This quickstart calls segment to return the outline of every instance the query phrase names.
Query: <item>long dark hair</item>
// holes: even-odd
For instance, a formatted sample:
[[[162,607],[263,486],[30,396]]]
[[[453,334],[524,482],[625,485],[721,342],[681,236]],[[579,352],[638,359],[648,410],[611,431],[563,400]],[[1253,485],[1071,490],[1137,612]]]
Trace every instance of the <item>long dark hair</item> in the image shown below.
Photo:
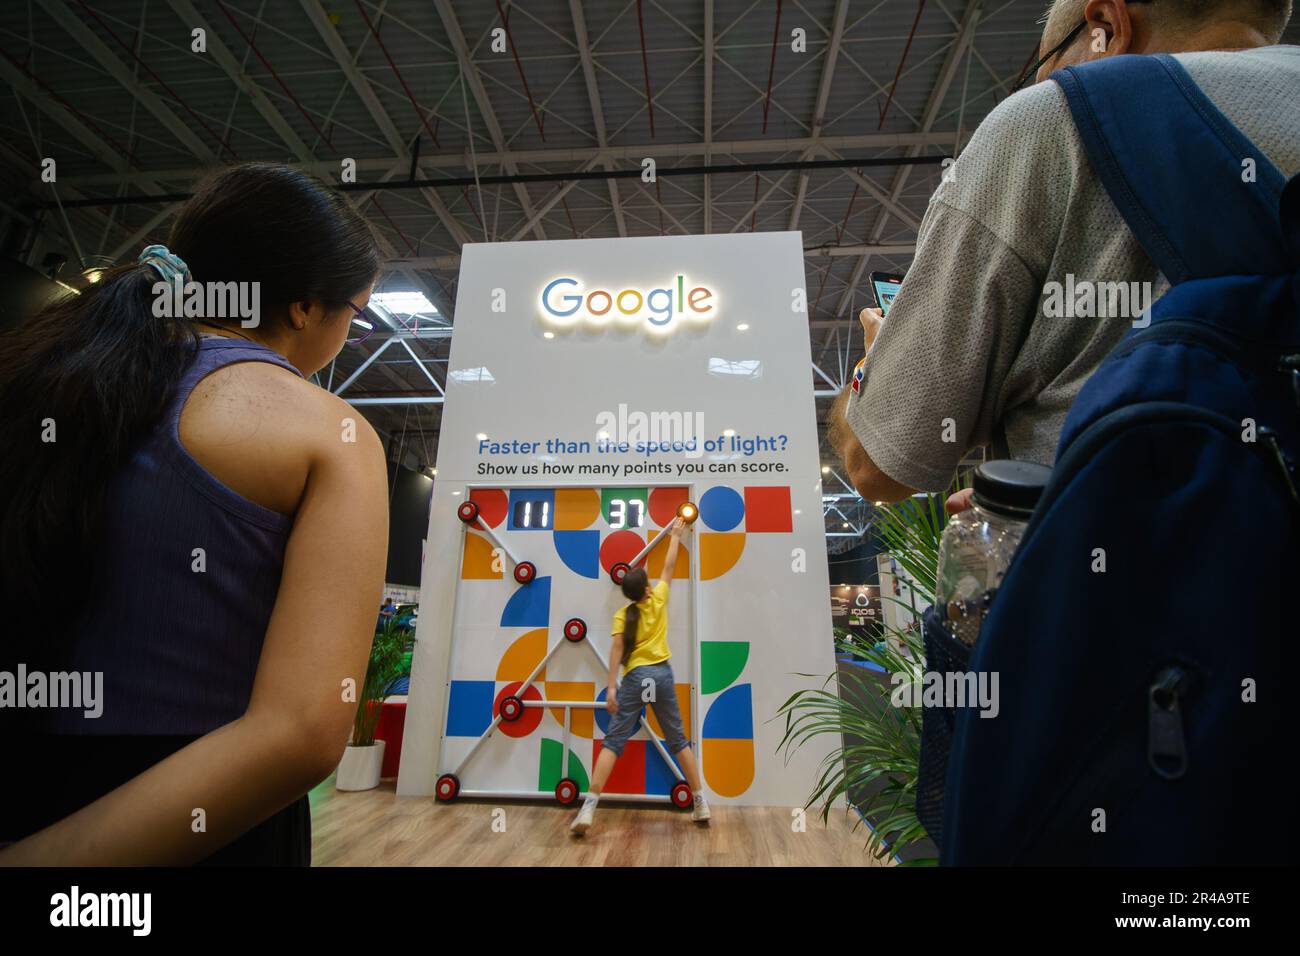
[[[644,599],[648,586],[648,575],[644,568],[639,567],[630,570],[626,573],[621,583],[623,593],[632,603],[626,607],[623,636],[623,649],[622,664],[626,665],[631,656],[636,644],[640,612],[637,602]]]
[[[60,611],[83,585],[100,527],[106,486],[139,443],[157,423],[198,345],[199,335],[190,319],[155,317],[153,290],[161,275],[149,265],[133,264],[113,269],[79,295],[70,295],[0,337],[0,594],[9,602],[40,602],[61,587]],[[279,164],[248,164],[225,169],[206,180],[175,218],[167,246],[188,265],[192,282],[259,282],[260,321],[284,321],[290,303],[318,300],[333,311],[365,289],[378,274],[380,259],[366,224],[340,195],[309,175]],[[68,576],[80,579],[78,587],[66,588]]]

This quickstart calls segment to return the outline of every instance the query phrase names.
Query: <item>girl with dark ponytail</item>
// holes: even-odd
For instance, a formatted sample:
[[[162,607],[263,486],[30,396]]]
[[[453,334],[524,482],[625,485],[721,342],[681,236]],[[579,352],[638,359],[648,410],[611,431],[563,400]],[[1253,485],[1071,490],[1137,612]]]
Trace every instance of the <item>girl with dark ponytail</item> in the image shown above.
[[[695,795],[692,820],[707,823],[711,814],[703,793],[696,760],[684,731],[667,641],[669,585],[675,573],[682,533],[689,527],[681,518],[673,519],[662,576],[653,589],[643,566],[628,570],[621,583],[623,594],[631,602],[615,615],[605,707],[612,716],[593,770],[587,796],[570,829],[575,835],[583,835],[590,827],[604,786],[628,740],[636,733],[645,704],[650,702],[663,733],[668,751],[674,755]],[[624,671],[621,684],[617,681],[620,668]]]
[[[382,585],[387,545],[386,473],[382,446],[373,431],[345,402],[305,380],[337,355],[379,272],[380,260],[367,226],[340,194],[304,173],[281,165],[251,164],[225,169],[204,183],[176,217],[169,240],[0,337],[0,592],[11,628],[0,639],[0,669],[51,688],[41,705],[19,712],[25,723],[4,733],[20,754],[5,759],[21,781],[1,798],[0,864],[307,863],[311,852],[306,792],[335,768],[356,708],[340,688],[363,679]],[[53,693],[57,681],[78,687],[75,705]]]

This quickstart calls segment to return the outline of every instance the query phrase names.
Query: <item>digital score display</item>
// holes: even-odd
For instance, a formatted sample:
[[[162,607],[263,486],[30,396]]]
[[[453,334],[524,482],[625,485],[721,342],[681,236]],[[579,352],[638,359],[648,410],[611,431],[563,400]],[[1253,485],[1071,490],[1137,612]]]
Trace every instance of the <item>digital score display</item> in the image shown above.
[[[639,498],[630,500],[618,499],[610,499],[608,522],[610,527],[615,530],[622,529],[639,528],[643,526],[645,513],[645,501]]]
[[[511,524],[514,529],[527,530],[552,530],[552,509],[550,501],[519,500],[514,503]]]

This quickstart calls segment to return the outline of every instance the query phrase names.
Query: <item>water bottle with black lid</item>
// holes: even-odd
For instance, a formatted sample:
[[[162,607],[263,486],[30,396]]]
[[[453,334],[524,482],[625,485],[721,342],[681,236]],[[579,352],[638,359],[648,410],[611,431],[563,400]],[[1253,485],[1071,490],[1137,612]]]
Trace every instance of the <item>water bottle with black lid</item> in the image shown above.
[[[1021,539],[1030,517],[1051,473],[1050,469],[1034,463],[1014,460],[995,460],[980,464],[974,474],[972,507],[950,518],[941,537],[938,566],[936,605],[950,633],[968,647],[975,645],[984,618]]]

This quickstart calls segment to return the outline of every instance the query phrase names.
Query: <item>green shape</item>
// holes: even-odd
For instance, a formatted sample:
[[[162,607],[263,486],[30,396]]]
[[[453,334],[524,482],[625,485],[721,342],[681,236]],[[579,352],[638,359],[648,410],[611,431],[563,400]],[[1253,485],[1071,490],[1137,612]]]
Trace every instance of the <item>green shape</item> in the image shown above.
[[[539,783],[538,787],[540,791],[553,791],[563,776],[561,762],[563,747],[562,742],[544,737],[541,742],[541,754],[539,764]],[[589,779],[581,762],[574,751],[570,750],[570,763],[569,768],[572,778],[576,783],[580,793],[585,793],[589,787]]]
[[[720,691],[731,685],[739,677],[747,662],[750,646],[748,642],[701,641],[701,694],[712,694]]]
[[[601,505],[602,515],[607,525],[614,526],[614,522],[611,518],[611,502],[621,501],[622,518],[618,530],[635,530],[646,527],[650,522],[648,515],[648,488],[603,488],[601,492]],[[639,513],[640,524],[634,524]],[[639,507],[632,502],[640,502]]]

